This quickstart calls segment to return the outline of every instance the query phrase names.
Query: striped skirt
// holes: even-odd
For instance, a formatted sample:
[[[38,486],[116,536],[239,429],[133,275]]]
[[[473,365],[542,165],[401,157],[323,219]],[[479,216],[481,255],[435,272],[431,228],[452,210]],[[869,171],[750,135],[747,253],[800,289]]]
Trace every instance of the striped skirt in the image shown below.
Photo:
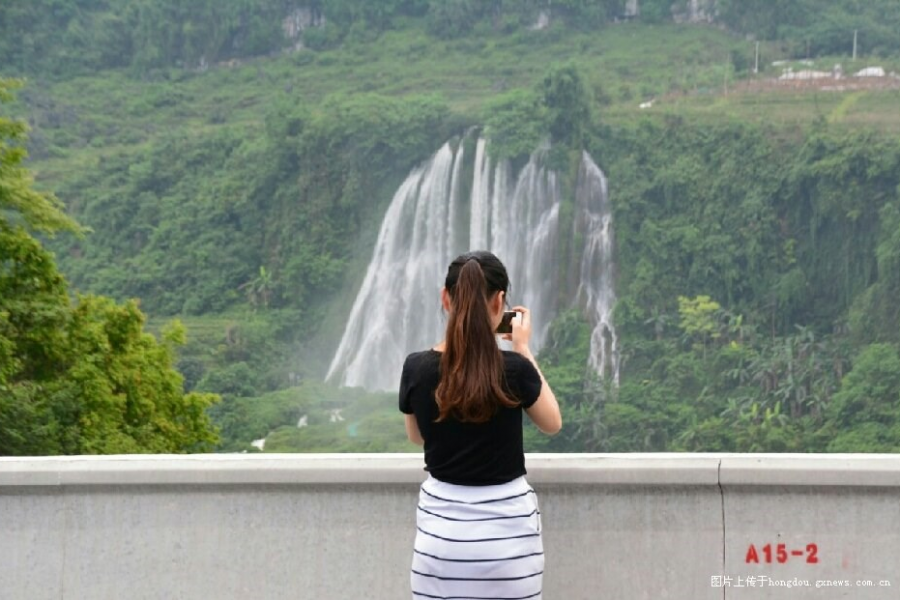
[[[480,486],[463,486],[442,482],[430,476],[421,486],[417,514],[417,528],[411,573],[411,587],[414,600],[434,599],[449,600],[541,600],[544,561],[540,513],[535,493],[523,476],[502,485]]]

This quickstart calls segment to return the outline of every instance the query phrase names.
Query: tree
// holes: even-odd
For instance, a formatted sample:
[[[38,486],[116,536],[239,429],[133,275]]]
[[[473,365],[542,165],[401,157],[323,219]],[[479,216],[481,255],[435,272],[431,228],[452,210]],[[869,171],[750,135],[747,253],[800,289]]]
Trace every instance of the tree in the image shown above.
[[[545,77],[540,87],[549,115],[549,128],[551,143],[564,145],[571,149],[578,150],[583,149],[585,132],[591,125],[591,106],[590,95],[584,82],[576,67],[570,64],[565,66],[552,68]]]
[[[432,0],[429,10],[428,19],[430,33],[438,37],[446,39],[460,37],[470,31],[480,15],[476,4],[471,0]]]
[[[484,114],[485,132],[489,142],[488,148],[491,155],[497,158],[513,158],[530,155],[547,136],[547,110],[536,93],[526,90],[516,89],[501,95],[488,104]]]
[[[721,336],[717,326],[717,316],[721,308],[719,304],[706,295],[701,295],[692,299],[682,296],[678,297],[680,321],[679,325],[689,338],[700,337],[705,348],[710,338],[715,339]]]
[[[895,348],[888,344],[872,344],[861,351],[854,363],[853,370],[844,378],[840,391],[836,393],[828,411],[828,415],[833,424],[836,435],[828,447],[828,451],[845,452],[896,452],[900,447],[900,367],[900,356]]]
[[[260,266],[258,276],[251,280],[241,285],[239,289],[244,291],[254,310],[260,305],[267,309],[273,288],[273,283],[271,273],[264,266]]]
[[[26,155],[24,145],[26,138],[26,127],[24,123],[0,115],[0,172],[3,184],[0,189],[0,222],[11,227],[22,226],[43,233],[52,234],[58,231],[82,232],[80,227],[62,212],[62,204],[51,194],[40,194],[32,188],[33,176],[21,165]],[[0,78],[0,105],[12,101],[14,91],[22,86],[20,81]]]
[[[855,299],[849,314],[849,324],[854,337],[861,340],[896,342],[900,336],[900,307],[896,301],[897,296],[900,291],[900,209],[895,201],[883,206],[879,212],[879,233],[875,253],[877,268],[877,281]]]
[[[143,331],[144,317],[134,300],[120,306],[106,297],[78,296],[76,303],[70,299],[66,281],[56,268],[54,258],[31,233],[81,232],[80,227],[65,215],[57,198],[33,190],[31,174],[23,167],[25,130],[23,124],[0,116],[0,455],[14,455],[183,452],[210,449],[218,438],[204,410],[218,398],[210,394],[184,393],[182,376],[173,368],[176,347],[184,342],[184,330],[176,322],[165,331],[161,342]],[[0,101],[9,101],[16,83],[0,79]]]

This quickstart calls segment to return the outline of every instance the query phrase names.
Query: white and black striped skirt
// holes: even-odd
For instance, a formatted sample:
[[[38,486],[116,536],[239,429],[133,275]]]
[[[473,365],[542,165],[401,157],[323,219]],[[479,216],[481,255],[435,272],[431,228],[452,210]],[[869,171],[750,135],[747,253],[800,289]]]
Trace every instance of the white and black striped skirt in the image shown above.
[[[523,476],[502,485],[478,486],[464,486],[446,483],[430,477],[421,485],[417,515],[417,528],[411,574],[413,600],[433,599],[452,600],[541,600],[544,559],[541,531],[541,518],[536,494]]]

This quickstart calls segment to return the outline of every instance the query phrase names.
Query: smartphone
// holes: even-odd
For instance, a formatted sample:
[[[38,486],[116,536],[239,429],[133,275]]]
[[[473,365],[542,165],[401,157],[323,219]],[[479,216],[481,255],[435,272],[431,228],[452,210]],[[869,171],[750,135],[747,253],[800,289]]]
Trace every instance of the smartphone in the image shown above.
[[[501,321],[496,330],[496,333],[500,334],[511,333],[512,331],[512,319],[515,318],[518,313],[514,311],[505,311]]]

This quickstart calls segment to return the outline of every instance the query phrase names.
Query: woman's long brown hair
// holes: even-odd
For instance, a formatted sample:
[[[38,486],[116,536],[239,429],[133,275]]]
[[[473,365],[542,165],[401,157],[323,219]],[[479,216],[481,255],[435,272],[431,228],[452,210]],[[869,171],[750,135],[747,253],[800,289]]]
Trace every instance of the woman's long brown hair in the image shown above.
[[[446,331],[445,347],[440,364],[440,379],[435,394],[439,410],[438,423],[451,416],[462,422],[485,423],[502,407],[514,407],[519,404],[506,389],[503,356],[497,344],[488,309],[489,298],[498,291],[506,292],[509,284],[506,269],[496,256],[488,252],[475,252],[458,256],[449,267],[445,285],[451,300],[451,309]]]

